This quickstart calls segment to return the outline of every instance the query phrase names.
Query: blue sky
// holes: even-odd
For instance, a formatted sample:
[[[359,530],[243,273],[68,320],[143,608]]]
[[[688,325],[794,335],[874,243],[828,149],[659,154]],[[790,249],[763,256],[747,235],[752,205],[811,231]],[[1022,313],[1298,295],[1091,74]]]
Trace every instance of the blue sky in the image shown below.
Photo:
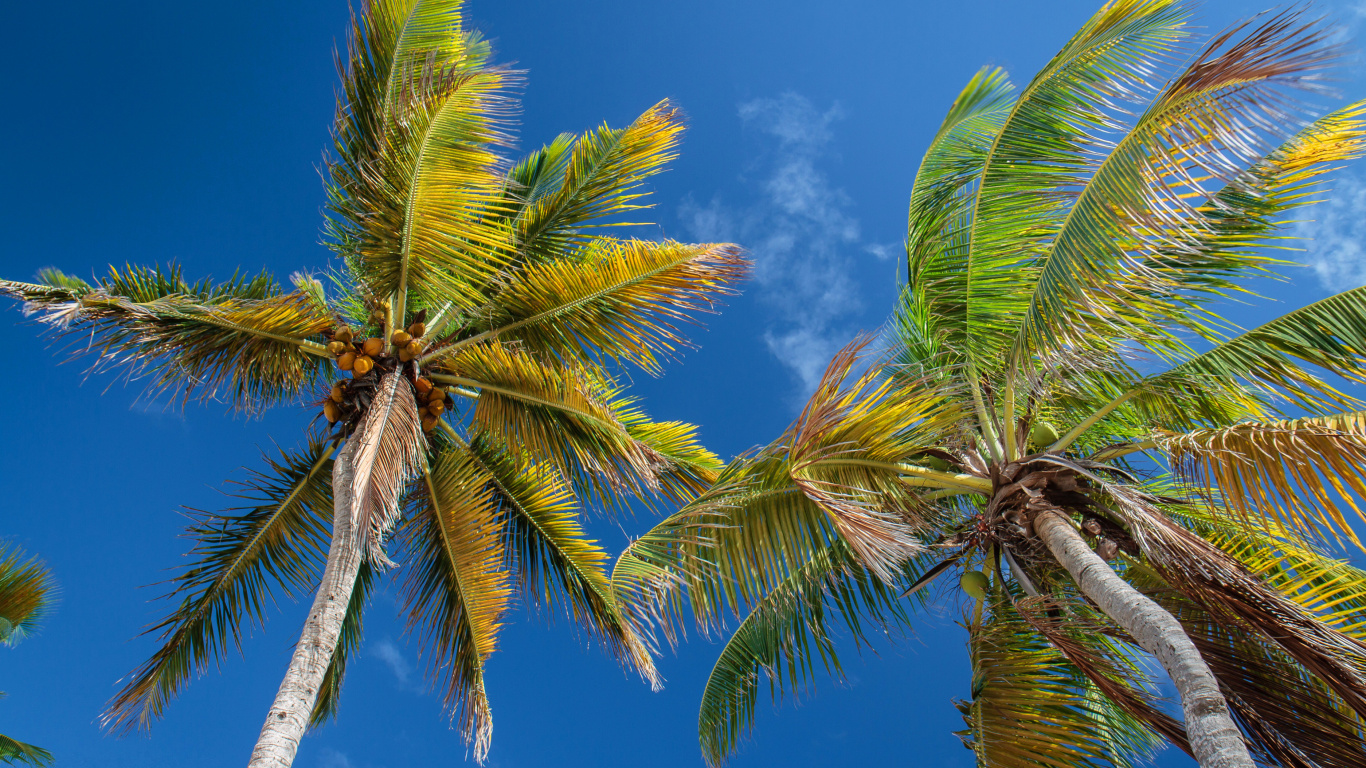
[[[684,240],[734,239],[753,251],[757,276],[662,378],[634,377],[653,416],[697,422],[708,446],[727,457],[771,439],[785,426],[831,352],[859,331],[877,328],[893,303],[909,189],[920,154],[961,85],[983,64],[1000,64],[1024,82],[1098,6],[1096,0],[812,3],[803,1],[498,3],[471,0],[468,20],[493,39],[502,59],[529,70],[519,133],[523,150],[605,121],[619,126],[666,96],[687,110],[691,127],[679,161],[655,183],[655,232]],[[345,33],[347,9],[341,1],[244,2],[232,3],[28,3],[7,8],[8,42],[0,51],[3,165],[0,169],[0,273],[21,280],[50,264],[83,276],[115,264],[177,261],[193,276],[324,267],[329,253],[318,244],[323,193],[317,174],[334,104],[333,44]],[[8,374],[0,378],[10,440],[0,442],[0,537],[44,556],[62,586],[62,600],[40,635],[0,654],[0,731],[53,749],[63,766],[236,766],[245,762],[302,621],[305,606],[287,601],[236,657],[196,681],[148,736],[104,737],[95,722],[115,683],[155,648],[137,632],[163,612],[156,586],[187,549],[179,507],[222,508],[224,480],[241,477],[273,440],[292,446],[313,413],[286,407],[253,421],[212,404],[171,411],[138,400],[139,388],[68,362],[9,306],[0,333]],[[694,719],[700,690],[719,645],[695,638],[660,663],[668,685],[660,694],[624,674],[562,618],[553,623],[515,611],[487,674],[496,727],[490,765],[700,765]],[[970,766],[970,755],[950,732],[963,727],[949,700],[967,695],[966,659],[954,604],[922,617],[915,636],[849,659],[846,684],[825,684],[799,707],[761,708],[756,734],[734,766],[902,763],[920,766]],[[348,675],[339,721],[306,738],[296,765],[307,768],[461,764],[467,751],[423,682],[416,645],[406,641],[390,589],[380,592],[368,617],[367,644]],[[1247,322],[1365,282],[1366,167],[1346,168],[1335,198],[1304,225],[1312,268],[1289,271],[1290,283],[1262,287],[1280,307],[1235,310]],[[1211,0],[1199,11],[1199,23],[1216,30],[1265,6],[1239,0]],[[615,551],[652,522],[639,516],[595,531]],[[1361,67],[1352,62],[1339,73],[1344,96],[1366,96]],[[1329,8],[1352,33],[1361,31],[1362,12],[1347,4]],[[1168,754],[1161,765],[1189,765],[1180,754]]]

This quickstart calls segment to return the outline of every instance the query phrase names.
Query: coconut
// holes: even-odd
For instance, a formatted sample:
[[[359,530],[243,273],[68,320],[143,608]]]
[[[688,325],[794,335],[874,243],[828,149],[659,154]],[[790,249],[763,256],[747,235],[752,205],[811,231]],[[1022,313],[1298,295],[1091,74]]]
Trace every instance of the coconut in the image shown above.
[[[403,330],[398,330],[393,333],[389,341],[396,347],[402,347],[410,342],[412,338],[409,333]]]
[[[378,338],[370,338],[363,341],[362,348],[364,354],[370,357],[376,357],[380,355],[384,348],[384,343],[382,339]]]
[[[414,359],[414,355],[405,347],[398,351],[398,359],[404,363],[412,361]]]
[[[432,401],[438,402],[446,399],[447,393],[440,387],[432,387],[428,393],[428,398]]]
[[[415,388],[419,395],[424,395],[430,392],[433,388],[431,381],[422,377],[420,377],[415,380]]]
[[[1047,422],[1040,421],[1033,424],[1030,430],[1029,437],[1030,444],[1038,451],[1046,450],[1050,446],[1058,441],[1059,435],[1056,428]]]
[[[329,423],[335,423],[340,419],[341,413],[340,408],[337,403],[332,400],[329,400],[324,403],[323,412]]]
[[[435,416],[439,416],[444,412],[445,408],[444,402],[433,398],[426,406],[428,412]]]
[[[338,365],[341,370],[346,371],[352,370],[357,359],[357,356],[354,351],[349,351],[342,354],[338,359]]]
[[[439,419],[435,416],[429,415],[423,415],[421,421],[421,425],[424,432],[428,432],[434,429]]]
[[[919,457],[914,461],[919,465],[929,469],[941,472],[945,472],[949,471],[950,467],[949,463],[944,459],[934,455],[927,454]]]
[[[334,356],[339,356],[345,352],[350,348],[349,344],[339,341],[332,341],[327,346],[328,352]]]
[[[984,572],[972,570],[974,571],[965,571],[960,578],[960,585],[964,591],[975,599],[980,601],[984,599],[990,584],[989,578]]]
[[[425,324],[421,322],[414,322],[407,330],[409,335],[414,338],[420,337],[425,334]]]
[[[424,346],[422,342],[416,339],[413,339],[405,346],[405,350],[414,358],[418,357],[424,350]]]
[[[374,367],[374,361],[371,357],[362,356],[355,360],[353,368],[353,373],[355,377],[360,377],[369,373]]]
[[[340,382],[332,384],[330,395],[331,400],[340,403],[344,401],[345,391]]]
[[[352,330],[348,327],[343,325],[334,332],[334,340],[345,343],[350,343],[354,338]]]

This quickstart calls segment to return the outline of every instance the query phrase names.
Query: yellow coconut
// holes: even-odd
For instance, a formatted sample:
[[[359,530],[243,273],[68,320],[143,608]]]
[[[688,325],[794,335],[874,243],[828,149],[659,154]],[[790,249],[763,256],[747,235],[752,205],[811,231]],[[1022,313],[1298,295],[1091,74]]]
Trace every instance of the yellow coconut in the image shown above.
[[[439,419],[435,416],[429,414],[422,416],[421,425],[424,432],[428,432],[434,429]]]
[[[433,387],[431,381],[425,378],[420,377],[415,380],[415,389],[420,395],[424,395],[430,392]]]
[[[382,339],[378,338],[369,338],[364,341],[362,345],[362,349],[365,355],[372,357],[376,357],[380,355],[384,348],[384,343]]]
[[[404,348],[414,358],[418,357],[424,350],[424,346],[422,342],[416,339],[412,339]]]
[[[445,405],[443,401],[435,399],[432,399],[426,406],[428,412],[435,416],[439,416],[445,411]]]
[[[339,356],[345,352],[350,348],[349,344],[339,341],[334,340],[327,345],[328,352],[334,356]]]
[[[345,343],[349,343],[355,338],[352,331],[348,326],[339,327],[334,334],[334,340]]]
[[[344,401],[345,391],[340,382],[332,384],[330,395],[331,400],[340,403]]]
[[[403,330],[398,330],[393,333],[389,341],[396,347],[402,347],[409,343],[412,338],[409,333]]]
[[[414,338],[420,337],[425,334],[425,324],[421,322],[414,322],[407,330],[409,335]]]
[[[363,356],[356,359],[353,368],[353,372],[356,377],[364,376],[370,372],[374,366],[374,359]]]
[[[340,408],[336,402],[329,400],[324,402],[323,412],[329,423],[335,423],[340,419],[341,413]]]
[[[341,370],[348,371],[353,370],[354,364],[357,360],[357,356],[354,351],[347,351],[338,358],[338,365]]]

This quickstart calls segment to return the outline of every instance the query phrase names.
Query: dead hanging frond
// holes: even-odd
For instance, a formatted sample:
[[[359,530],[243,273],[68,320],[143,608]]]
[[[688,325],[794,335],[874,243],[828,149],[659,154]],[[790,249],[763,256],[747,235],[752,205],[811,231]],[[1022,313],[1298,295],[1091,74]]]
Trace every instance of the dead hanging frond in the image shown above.
[[[1165,582],[1225,625],[1254,631],[1266,641],[1276,645],[1326,686],[1359,716],[1366,717],[1366,645],[1337,630],[1263,582],[1227,553],[1181,526],[1158,508],[1157,499],[1131,488],[1109,485],[1102,488],[1114,502],[1113,511],[1122,518],[1146,555],[1150,566]]]
[[[355,486],[352,515],[359,531],[364,531],[367,556],[377,565],[384,567],[395,565],[384,553],[384,542],[401,515],[400,500],[406,484],[421,472],[425,443],[411,387],[401,375],[394,373],[381,380],[363,422],[350,439],[358,442],[354,460]]]
[[[1270,530],[1271,522],[1303,541],[1314,542],[1329,536],[1362,545],[1341,510],[1348,507],[1366,520],[1357,500],[1366,496],[1366,425],[1361,412],[1266,423],[1244,423],[1218,429],[1205,429],[1183,434],[1159,432],[1154,442],[1169,454],[1173,471],[1187,483],[1219,490],[1223,504],[1263,530]]]

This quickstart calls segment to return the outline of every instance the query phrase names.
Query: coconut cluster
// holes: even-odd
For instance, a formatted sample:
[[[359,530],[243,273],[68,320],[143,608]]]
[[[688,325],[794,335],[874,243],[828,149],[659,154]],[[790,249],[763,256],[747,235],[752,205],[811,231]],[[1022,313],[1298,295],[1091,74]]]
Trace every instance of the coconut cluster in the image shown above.
[[[404,330],[394,331],[387,345],[381,337],[357,338],[349,327],[342,326],[332,332],[327,348],[336,360],[339,370],[351,372],[351,379],[336,380],[323,407],[323,414],[331,424],[343,422],[348,431],[354,428],[370,405],[377,384],[384,375],[397,371],[403,371],[414,388],[424,431],[431,431],[447,408],[449,395],[429,380],[417,375],[415,361],[425,349],[421,338],[425,333],[425,324],[420,319]]]

